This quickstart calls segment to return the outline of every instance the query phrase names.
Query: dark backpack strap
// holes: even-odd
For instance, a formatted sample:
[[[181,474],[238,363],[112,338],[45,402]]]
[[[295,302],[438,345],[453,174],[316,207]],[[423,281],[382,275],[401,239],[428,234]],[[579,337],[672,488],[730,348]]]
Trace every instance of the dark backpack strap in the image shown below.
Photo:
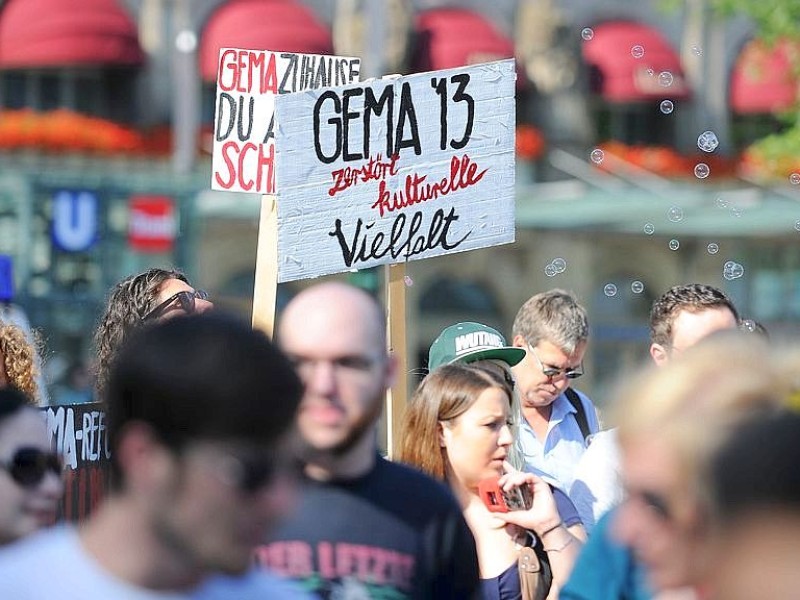
[[[575,408],[576,412],[575,417],[579,427],[585,443],[586,444],[589,436],[591,435],[586,413],[584,406],[577,392],[576,392],[571,388],[569,387],[565,389],[565,394],[571,405]]]

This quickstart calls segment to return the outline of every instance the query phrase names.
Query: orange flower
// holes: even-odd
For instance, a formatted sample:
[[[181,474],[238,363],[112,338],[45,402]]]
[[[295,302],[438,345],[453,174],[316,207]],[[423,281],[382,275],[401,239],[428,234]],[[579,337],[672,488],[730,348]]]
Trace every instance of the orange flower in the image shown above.
[[[516,129],[516,139],[515,143],[517,156],[522,159],[527,160],[535,160],[541,157],[545,148],[545,141],[538,129],[531,125],[527,124],[519,124]]]

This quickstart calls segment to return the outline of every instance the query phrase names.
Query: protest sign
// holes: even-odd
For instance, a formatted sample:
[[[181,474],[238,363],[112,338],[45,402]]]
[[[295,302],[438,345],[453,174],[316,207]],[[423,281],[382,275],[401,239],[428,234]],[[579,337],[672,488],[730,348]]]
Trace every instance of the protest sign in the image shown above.
[[[274,194],[276,187],[274,166],[276,122],[274,116],[274,96],[326,86],[345,85],[358,80],[361,60],[357,58],[230,48],[221,48],[217,73],[217,87],[212,165],[212,189],[267,194]]]
[[[62,456],[64,464],[64,481],[65,491],[58,517],[59,520],[78,521],[84,520],[101,499],[107,488],[110,469],[110,452],[108,443],[105,412],[101,404],[91,403],[48,407],[42,410],[53,449]]]
[[[514,242],[514,202],[515,68],[513,59],[489,63],[284,96],[275,99],[275,115],[281,126],[276,131],[276,171],[280,186],[278,201],[278,282],[283,282]]]

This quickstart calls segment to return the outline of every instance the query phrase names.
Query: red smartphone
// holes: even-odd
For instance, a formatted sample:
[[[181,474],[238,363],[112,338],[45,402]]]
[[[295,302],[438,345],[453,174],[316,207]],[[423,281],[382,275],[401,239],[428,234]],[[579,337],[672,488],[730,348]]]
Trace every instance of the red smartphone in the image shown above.
[[[517,510],[526,510],[532,506],[532,494],[529,486],[525,485],[514,488],[507,492],[499,486],[499,477],[486,479],[481,481],[478,486],[479,495],[490,512],[507,512]]]

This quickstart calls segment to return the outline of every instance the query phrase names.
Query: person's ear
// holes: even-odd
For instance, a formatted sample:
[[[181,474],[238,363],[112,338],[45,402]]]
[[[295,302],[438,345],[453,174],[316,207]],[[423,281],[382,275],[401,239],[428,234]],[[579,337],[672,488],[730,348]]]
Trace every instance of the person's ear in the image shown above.
[[[526,340],[520,335],[518,334],[513,337],[512,343],[513,347],[526,348],[527,344]]]
[[[117,436],[119,440],[115,452],[125,488],[136,493],[146,492],[160,487],[162,482],[165,478],[174,477],[174,473],[170,469],[170,452],[158,439],[155,433],[148,424],[137,421],[132,421],[124,426]]]
[[[449,437],[449,428],[447,428],[445,423],[441,421],[437,421],[437,431],[439,447],[442,448],[447,448],[447,440]]]
[[[667,349],[662,345],[657,343],[653,343],[650,347],[650,354],[652,359],[657,366],[661,366],[667,363],[669,359],[669,353]]]

